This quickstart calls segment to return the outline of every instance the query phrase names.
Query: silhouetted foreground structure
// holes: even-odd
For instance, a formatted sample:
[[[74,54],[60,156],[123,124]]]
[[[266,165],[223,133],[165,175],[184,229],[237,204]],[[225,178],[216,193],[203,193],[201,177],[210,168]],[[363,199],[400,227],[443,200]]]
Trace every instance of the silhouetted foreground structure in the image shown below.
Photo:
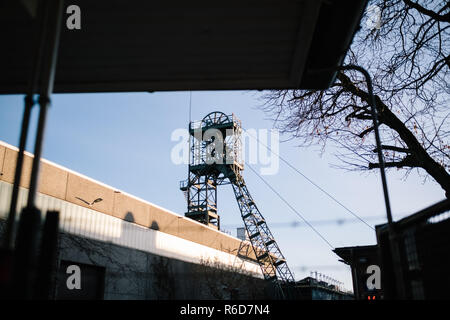
[[[377,245],[373,246],[336,248],[334,252],[340,256],[344,261],[352,267],[352,273],[355,296],[360,299],[367,299],[374,296],[386,299],[450,299],[448,288],[450,284],[450,240],[450,200],[446,199],[394,223],[395,241],[398,245],[400,257],[400,264],[396,265],[392,263],[391,249],[387,224],[376,226]],[[367,289],[366,282],[369,275],[366,268],[370,265],[379,265],[381,272],[381,289],[372,291]]]
[[[2,3],[0,13],[0,35],[7,50],[0,51],[0,93],[7,94],[16,93],[25,94],[24,109],[16,168],[14,172],[11,198],[0,258],[1,279],[14,281],[14,296],[18,298],[49,297],[50,278],[58,248],[56,242],[61,210],[48,210],[39,206],[39,198],[41,159],[47,114],[53,92],[102,92],[172,90],[327,88],[334,82],[337,68],[341,65],[358,26],[367,1],[361,0],[343,1],[291,0],[254,2],[244,0],[223,2],[199,1],[139,1],[74,0],[70,4],[80,7],[82,24],[80,30],[70,30],[65,27],[66,9],[62,0],[19,1],[7,0]],[[32,107],[39,104],[39,114],[30,175],[22,175]],[[20,194],[19,185],[26,180],[29,187],[26,204],[16,226],[16,216]],[[100,199],[84,199],[83,204],[104,206]],[[41,215],[45,217],[44,228],[40,226]],[[35,282],[40,284],[38,292],[33,289]],[[7,274],[7,270],[14,270],[14,275]]]
[[[78,5],[81,10],[81,30],[70,30],[64,26],[68,16],[63,11],[59,52],[55,78],[54,92],[115,92],[171,90],[211,90],[248,89],[327,88],[334,80],[334,69],[320,74],[316,70],[336,67],[340,65],[352,40],[367,1],[355,0],[341,1],[293,0],[263,1],[232,0],[225,2],[197,0],[187,2],[182,0],[166,1],[135,0],[131,1],[75,0],[64,5]],[[38,11],[25,1],[9,0],[3,3],[0,13],[0,37],[9,49],[0,51],[0,93],[27,93],[34,52],[30,48],[33,38],[34,18]]]
[[[367,279],[371,275],[367,273],[367,268],[372,265],[379,265],[378,245],[371,245],[369,246],[365,246],[345,247],[337,248],[333,251],[342,259],[341,261],[349,265],[351,269],[353,284],[353,290],[355,299],[366,299],[375,297],[376,301],[382,297],[381,289],[377,289],[369,290],[367,286]]]

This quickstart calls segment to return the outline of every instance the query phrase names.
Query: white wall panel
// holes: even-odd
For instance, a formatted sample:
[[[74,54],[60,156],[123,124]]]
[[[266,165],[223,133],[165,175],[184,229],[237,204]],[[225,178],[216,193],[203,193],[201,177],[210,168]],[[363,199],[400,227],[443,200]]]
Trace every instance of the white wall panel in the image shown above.
[[[249,271],[262,278],[261,271],[257,263],[244,260],[234,255],[168,234],[147,228],[86,208],[52,197],[39,193],[36,200],[39,208],[44,212],[48,210],[58,210],[60,214],[60,229],[64,232],[97,240],[111,242],[118,245],[136,249],[171,258],[194,263],[198,263],[203,259],[216,260],[226,265],[239,267],[242,265],[244,270]],[[12,191],[12,185],[0,180],[0,218],[6,219],[9,208],[9,201]],[[26,205],[26,198],[28,190],[21,187],[18,202],[19,211]]]

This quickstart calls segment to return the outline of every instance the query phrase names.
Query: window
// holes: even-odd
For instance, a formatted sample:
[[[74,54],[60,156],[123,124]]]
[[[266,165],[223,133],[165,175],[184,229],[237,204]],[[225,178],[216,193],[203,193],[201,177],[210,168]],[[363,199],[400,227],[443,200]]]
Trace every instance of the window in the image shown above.
[[[98,300],[103,299],[104,293],[105,267],[90,265],[71,261],[61,260],[57,275],[56,299],[67,300]],[[79,288],[76,288],[75,284],[79,279]]]
[[[417,253],[416,245],[415,240],[415,235],[413,230],[409,230],[405,232],[404,236],[405,252],[408,264],[408,269],[411,271],[420,269],[419,261]]]

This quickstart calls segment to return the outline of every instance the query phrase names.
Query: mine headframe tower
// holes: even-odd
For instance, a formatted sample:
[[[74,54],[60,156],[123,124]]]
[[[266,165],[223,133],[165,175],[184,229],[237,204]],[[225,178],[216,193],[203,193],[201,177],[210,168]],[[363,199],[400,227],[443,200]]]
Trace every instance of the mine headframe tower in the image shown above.
[[[294,278],[280,249],[248,190],[242,174],[244,167],[244,161],[242,157],[242,130],[241,121],[233,115],[228,115],[217,111],[208,114],[200,121],[194,121],[189,123],[189,143],[190,147],[188,179],[180,182],[180,188],[184,193],[188,203],[186,216],[215,229],[220,229],[220,218],[217,211],[217,186],[231,183],[249,239],[265,279],[277,283],[279,279],[284,282],[293,283]]]

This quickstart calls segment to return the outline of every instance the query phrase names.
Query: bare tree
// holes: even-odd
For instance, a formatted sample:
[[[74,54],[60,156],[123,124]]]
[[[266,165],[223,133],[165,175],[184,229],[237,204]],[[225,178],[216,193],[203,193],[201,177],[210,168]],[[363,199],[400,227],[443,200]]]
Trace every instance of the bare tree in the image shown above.
[[[346,62],[359,65],[367,69],[373,78],[383,149],[387,168],[405,169],[405,179],[412,169],[416,168],[424,174],[424,179],[430,176],[444,189],[446,196],[450,198],[450,176],[448,171],[450,158],[449,126],[450,60],[450,3],[432,0],[424,1],[420,4],[406,0],[375,0],[368,3],[379,8],[380,28],[367,28],[364,17],[361,30],[357,34],[346,58]],[[379,167],[370,112],[368,91],[363,77],[357,72],[338,72],[336,81],[330,89],[322,91],[290,90],[270,91],[263,95],[264,104],[262,108],[274,118],[276,127],[289,136],[299,140],[302,146],[320,145],[323,151],[328,141],[336,146],[339,162],[336,167],[352,170],[371,170]]]
[[[223,300],[226,299],[240,299],[244,298],[249,299],[260,299],[265,297],[264,286],[265,284],[263,280],[255,277],[251,272],[244,269],[244,264],[232,265],[226,265],[220,262],[217,258],[213,259],[209,258],[202,258],[200,263],[196,268],[196,272],[201,275],[209,294],[215,299]]]
[[[153,286],[157,299],[171,300],[175,299],[176,288],[174,276],[170,261],[168,258],[160,256],[155,256],[151,264],[154,276]]]

